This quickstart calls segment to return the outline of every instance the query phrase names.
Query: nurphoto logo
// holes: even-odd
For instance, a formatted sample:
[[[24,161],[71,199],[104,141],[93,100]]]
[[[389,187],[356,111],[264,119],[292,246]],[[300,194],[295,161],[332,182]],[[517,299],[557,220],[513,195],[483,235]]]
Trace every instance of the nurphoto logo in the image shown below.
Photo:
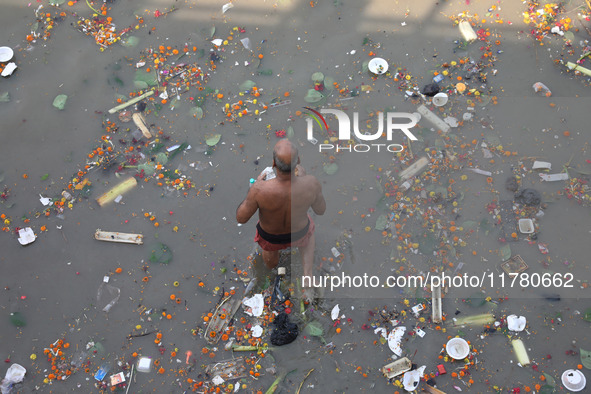
[[[395,131],[400,131],[412,141],[418,140],[409,129],[413,127],[418,123],[417,115],[409,113],[399,112],[390,112],[386,113],[386,124],[384,127],[384,113],[379,111],[378,118],[378,130],[374,133],[362,133],[359,129],[359,112],[353,112],[353,134],[351,131],[351,121],[349,117],[345,112],[335,109],[321,109],[320,112],[308,107],[303,107],[308,110],[306,121],[307,123],[307,139],[312,143],[316,145],[318,141],[314,136],[314,126],[315,122],[320,128],[320,132],[328,132],[329,127],[323,114],[332,114],[337,118],[338,124],[338,140],[343,141],[349,141],[349,143],[341,145],[337,143],[323,143],[319,144],[319,152],[329,150],[355,152],[364,152],[375,151],[379,152],[383,149],[393,153],[401,152],[405,149],[402,144],[391,143]],[[366,143],[366,142],[379,140],[385,132],[387,143]]]

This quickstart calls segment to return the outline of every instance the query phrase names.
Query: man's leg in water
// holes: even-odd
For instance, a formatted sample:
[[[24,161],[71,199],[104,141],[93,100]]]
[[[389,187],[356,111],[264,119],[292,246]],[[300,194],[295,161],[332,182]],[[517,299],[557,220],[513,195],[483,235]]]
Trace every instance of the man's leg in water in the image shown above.
[[[277,267],[279,260],[279,251],[268,251],[262,250],[262,256],[266,267],[270,270],[271,270],[276,267]]]
[[[315,247],[315,234],[312,234],[306,246],[299,247],[301,253],[303,273],[304,276],[312,277],[313,273],[313,263]]]

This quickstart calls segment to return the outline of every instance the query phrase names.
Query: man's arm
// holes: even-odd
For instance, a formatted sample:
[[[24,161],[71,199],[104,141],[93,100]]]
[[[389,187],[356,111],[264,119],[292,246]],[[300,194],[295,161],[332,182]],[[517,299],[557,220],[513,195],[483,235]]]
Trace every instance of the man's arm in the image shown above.
[[[325,213],[326,207],[326,202],[322,193],[322,187],[319,181],[315,179],[315,180],[317,187],[317,192],[315,200],[311,206],[314,212],[318,215],[322,215]]]
[[[236,218],[238,223],[243,224],[247,222],[254,215],[258,209],[258,204],[256,200],[256,196],[258,193],[258,188],[254,185],[249,189],[246,197],[243,201],[238,207],[236,211]]]

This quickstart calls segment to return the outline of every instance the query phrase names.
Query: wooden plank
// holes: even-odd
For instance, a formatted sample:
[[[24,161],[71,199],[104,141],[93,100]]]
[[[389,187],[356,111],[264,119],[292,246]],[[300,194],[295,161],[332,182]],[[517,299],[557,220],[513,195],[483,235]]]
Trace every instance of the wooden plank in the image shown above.
[[[432,321],[437,324],[442,323],[442,311],[441,290],[441,286],[432,286]]]
[[[230,296],[224,298],[218,305],[213,313],[213,315],[205,331],[204,335],[208,343],[213,344],[217,343],[231,320],[241,305],[241,301],[238,297],[234,297]]]
[[[102,241],[121,243],[137,244],[138,245],[143,244],[143,235],[141,234],[115,232],[102,231],[98,228],[95,233],[95,239]]]
[[[145,138],[149,139],[152,138],[152,134],[150,133],[149,128],[142,114],[140,113],[135,113],[132,115],[132,119],[134,123],[141,131]]]
[[[422,391],[425,392],[432,394],[446,394],[446,393],[440,390],[425,383],[420,387],[422,387]]]

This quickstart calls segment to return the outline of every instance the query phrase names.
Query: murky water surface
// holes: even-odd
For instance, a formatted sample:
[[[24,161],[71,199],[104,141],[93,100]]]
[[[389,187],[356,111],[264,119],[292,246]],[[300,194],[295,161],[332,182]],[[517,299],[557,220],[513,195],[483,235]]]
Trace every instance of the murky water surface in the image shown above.
[[[589,201],[584,204],[564,189],[584,184],[591,170],[588,143],[589,81],[559,63],[578,60],[589,40],[588,6],[582,1],[567,2],[558,18],[570,18],[570,46],[553,34],[536,42],[522,15],[528,8],[520,2],[452,1],[237,1],[222,15],[223,1],[120,0],[106,3],[106,15],[128,43],[138,38],[135,46],[97,44],[94,38],[80,32],[80,21],[102,11],[103,2],[50,5],[48,1],[2,1],[0,44],[14,48],[17,72],[0,82],[0,93],[8,92],[10,101],[1,103],[0,175],[5,193],[0,208],[5,229],[1,236],[0,356],[6,359],[1,375],[14,361],[28,370],[19,392],[98,392],[93,375],[105,361],[111,368],[106,379],[135,363],[134,352],[158,362],[149,374],[134,373],[129,392],[177,393],[206,390],[193,385],[209,381],[202,366],[236,357],[248,357],[243,379],[227,381],[221,390],[265,391],[281,373],[296,370],[279,384],[278,392],[303,392],[405,391],[383,377],[379,369],[396,358],[376,328],[394,329],[393,319],[406,328],[401,352],[435,378],[429,382],[445,392],[522,392],[553,383],[543,373],[556,379],[555,391],[566,392],[559,379],[564,370],[583,364],[578,353],[591,348],[585,311],[589,306]],[[224,350],[225,338],[213,346],[203,338],[204,316],[214,310],[223,291],[243,295],[243,269],[250,278],[255,220],[238,227],[234,211],[247,193],[250,179],[271,163],[273,146],[285,132],[299,149],[302,165],[321,181],[327,202],[326,215],[316,217],[316,274],[377,277],[378,287],[318,289],[319,301],[299,316],[299,257],[286,255],[294,292],[291,317],[302,329],[311,321],[321,322],[322,338],[302,332],[295,343],[267,351],[266,357]],[[461,122],[444,136],[425,117],[413,131],[420,139],[410,144],[398,130],[389,143],[404,144],[406,153],[321,151],[306,139],[308,107],[341,109],[352,118],[357,111],[361,130],[376,132],[379,111],[415,112],[423,102],[440,118],[455,117]],[[134,83],[138,62],[154,71],[156,58],[161,69],[187,64],[193,76],[199,68],[202,75],[183,81],[163,75],[143,115],[154,136],[148,146],[134,124],[106,112],[146,86]],[[442,325],[431,322],[430,289],[382,287],[388,276],[472,275],[484,282],[464,288],[452,286],[444,291]],[[470,342],[474,351],[466,368],[441,356],[447,339],[458,334]],[[448,104],[437,109],[428,98],[408,97],[432,81],[435,72],[448,74],[441,85],[449,95]],[[504,182],[514,174],[520,190],[532,188],[541,194],[541,206],[516,205]],[[99,207],[96,199],[118,183],[134,175],[139,183],[118,202]],[[96,230],[143,234],[143,246],[101,242],[93,238]],[[397,189],[399,172],[423,156],[430,160],[426,172],[411,180],[412,190]],[[265,329],[261,343],[269,342],[269,322],[249,317],[239,310],[229,336],[249,341],[238,333],[260,323]],[[527,265],[528,278],[514,282],[502,274],[501,261],[517,254]],[[490,312],[502,323],[499,332],[480,324],[454,328],[453,320]],[[326,99],[317,104],[304,101],[314,72],[324,73]],[[464,11],[480,37],[466,46],[453,19]],[[59,199],[70,183],[76,201],[62,211],[41,205],[40,196]],[[568,171],[569,181],[542,182],[533,161],[551,162],[551,175]],[[375,77],[364,69],[364,63],[376,56],[387,60],[390,73]],[[313,124],[318,143],[335,144],[336,119],[327,115],[331,135]],[[525,315],[528,327],[519,334],[506,331],[506,315]],[[522,338],[532,364],[520,366],[509,339]],[[57,373],[43,351],[61,339],[69,344],[55,360]],[[32,245],[21,247],[15,229],[30,226],[38,237]],[[535,236],[523,234],[514,227],[516,218],[534,218]],[[164,244],[173,255],[167,265],[150,259]],[[551,98],[532,91],[534,82],[544,82],[552,92]],[[239,96],[241,83],[251,79],[258,89]],[[64,111],[52,107],[56,95],[68,95]],[[106,169],[91,164],[112,154],[114,164]],[[191,147],[173,157],[165,149],[185,143]],[[105,275],[111,287],[97,300],[97,293]],[[428,308],[416,318],[410,308],[421,302]],[[139,173],[134,166],[147,163],[156,174]],[[337,303],[342,317],[334,322],[329,314]],[[212,148],[205,142],[213,133],[222,137]],[[106,314],[101,309],[119,293],[119,299]],[[91,189],[74,190],[84,178],[91,182]],[[459,82],[468,86],[463,95],[454,89]],[[436,376],[438,364],[443,364],[448,374]],[[79,369],[67,365],[81,355]],[[68,379],[48,381],[50,373]],[[503,201],[508,201],[509,215],[502,211]],[[543,283],[544,274],[559,281]],[[200,104],[205,116],[192,111]],[[482,176],[469,168],[491,172]],[[240,43],[248,37],[250,50]],[[292,100],[281,107],[271,103]]]

